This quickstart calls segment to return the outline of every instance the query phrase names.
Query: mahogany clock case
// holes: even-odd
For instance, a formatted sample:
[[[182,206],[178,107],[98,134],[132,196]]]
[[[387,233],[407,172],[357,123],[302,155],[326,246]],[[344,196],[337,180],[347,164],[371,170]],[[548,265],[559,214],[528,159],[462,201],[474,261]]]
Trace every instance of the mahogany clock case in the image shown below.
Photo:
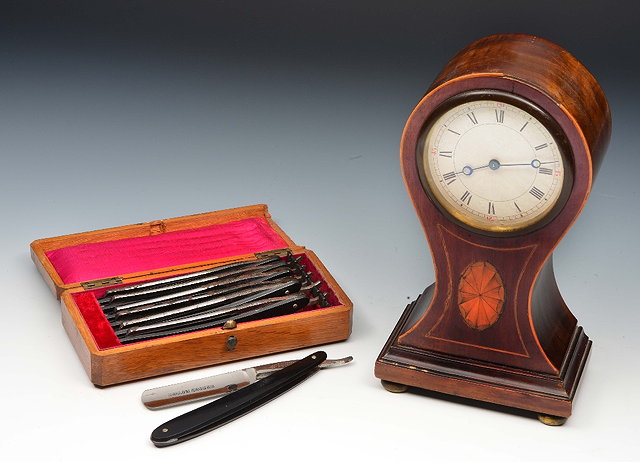
[[[245,207],[37,240],[31,244],[32,259],[51,290],[61,301],[62,324],[92,383],[97,386],[106,386],[169,373],[344,340],[350,337],[353,305],[348,297],[313,251],[295,244],[272,219],[265,204]],[[97,301],[108,288],[212,268],[227,263],[255,259],[257,255],[272,254],[281,255],[283,251],[299,257],[313,280],[321,282],[320,289],[326,296],[329,306],[314,305],[294,314],[240,323],[230,329],[216,328],[121,345],[106,319]]]
[[[551,42],[527,35],[509,34],[488,37],[472,43],[448,63],[409,117],[401,140],[400,161],[406,186],[427,238],[435,266],[435,284],[407,307],[376,362],[375,375],[384,381],[393,382],[561,417],[568,417],[581,375],[586,363],[591,343],[562,299],[553,274],[552,252],[582,210],[608,143],[611,129],[611,119],[607,101],[595,78],[570,54]],[[448,214],[436,203],[420,173],[420,143],[425,129],[436,114],[459,99],[477,98],[479,93],[488,98],[501,98],[539,117],[560,144],[569,168],[561,198],[550,214],[534,226],[512,233],[483,232],[465,225]],[[501,313],[487,329],[471,329],[459,313],[458,296],[469,268],[479,264],[498,275],[504,298]]]

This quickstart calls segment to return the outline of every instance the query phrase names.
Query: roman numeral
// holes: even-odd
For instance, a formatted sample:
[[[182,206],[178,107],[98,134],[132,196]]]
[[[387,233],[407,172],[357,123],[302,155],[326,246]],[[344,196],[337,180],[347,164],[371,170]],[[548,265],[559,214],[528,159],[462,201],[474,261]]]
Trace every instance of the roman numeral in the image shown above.
[[[497,122],[499,123],[503,123],[504,121],[504,110],[500,109],[502,110],[495,109],[495,113]]]
[[[456,177],[456,173],[452,171],[453,172],[450,172],[443,174],[443,179],[449,184],[453,183],[457,178]]]
[[[452,157],[452,151],[440,151],[439,154],[440,156],[450,158]]]
[[[465,193],[460,198],[462,202],[466,202],[468,206],[469,205],[472,198],[472,195],[468,192],[470,191],[465,191]]]
[[[488,214],[491,215],[495,215],[495,207],[493,203],[491,202],[489,202],[488,207]]]
[[[453,130],[449,129],[447,130],[457,135],[459,135],[461,134]]]
[[[541,200],[544,195],[544,193],[536,187],[533,187],[529,192],[535,197],[539,200]]]
[[[551,175],[552,175],[553,171],[552,169],[543,167],[540,167],[538,171],[539,171],[540,174]]]
[[[545,148],[549,146],[547,145],[549,144],[546,143],[542,144],[533,148],[536,150],[540,150]]]
[[[516,202],[514,202],[514,205],[515,207],[518,211],[519,212],[521,213],[522,212],[520,208]]]
[[[522,132],[528,124],[530,122],[528,121],[526,122],[525,123],[522,127],[521,126],[520,132]]]
[[[472,111],[471,113],[467,113],[467,117],[471,120],[472,124],[477,125],[478,123],[477,119],[474,113]]]

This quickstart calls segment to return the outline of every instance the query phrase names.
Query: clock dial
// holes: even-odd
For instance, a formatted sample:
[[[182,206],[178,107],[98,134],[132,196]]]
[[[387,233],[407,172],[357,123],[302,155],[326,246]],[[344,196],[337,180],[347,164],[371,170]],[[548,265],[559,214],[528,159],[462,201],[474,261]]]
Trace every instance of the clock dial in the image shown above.
[[[525,228],[539,221],[551,211],[560,198],[565,177],[565,165],[561,150],[553,136],[544,124],[532,114],[514,105],[496,100],[474,100],[457,105],[438,116],[425,133],[422,148],[422,166],[424,177],[435,199],[453,216],[472,227],[495,232],[506,232]]]

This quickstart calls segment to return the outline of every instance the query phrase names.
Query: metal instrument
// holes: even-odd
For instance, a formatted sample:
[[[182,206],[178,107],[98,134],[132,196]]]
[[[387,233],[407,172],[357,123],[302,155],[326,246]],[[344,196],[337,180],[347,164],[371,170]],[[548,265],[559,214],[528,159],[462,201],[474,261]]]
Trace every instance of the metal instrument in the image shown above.
[[[135,342],[222,326],[229,321],[241,322],[294,313],[311,304],[329,306],[327,295],[319,289],[323,281],[315,281],[301,262],[302,257],[294,257],[289,254],[285,258],[270,256],[251,261],[236,262],[201,271],[110,289],[98,301],[107,320],[122,344]]]
[[[182,318],[150,325],[135,326],[127,329],[116,331],[121,343],[128,343],[186,333],[217,327],[221,327],[230,321],[240,322],[261,319],[295,313],[308,305],[312,301],[304,294],[300,293],[282,297],[276,297],[252,302],[242,305],[225,309],[223,313],[205,313],[186,318]],[[312,300],[317,303],[317,298]]]
[[[173,276],[166,278],[114,288],[106,291],[104,296],[99,301],[102,303],[108,300],[110,296],[123,293],[136,291],[147,288],[161,286],[184,280],[192,279],[229,270],[236,268],[240,268],[249,266],[253,267],[260,266],[265,264],[277,262],[280,258],[276,256],[268,258],[231,263],[208,269],[196,272]]]
[[[286,262],[280,261],[267,265],[263,265],[256,267],[251,266],[247,267],[236,268],[226,271],[216,272],[212,274],[207,274],[201,277],[195,278],[191,278],[185,281],[177,281],[156,287],[146,287],[121,293],[117,293],[100,299],[99,302],[104,308],[108,308],[116,302],[131,300],[137,300],[143,297],[155,296],[173,291],[201,285],[205,283],[220,280],[232,276],[253,272],[263,272],[285,266]]]
[[[252,411],[286,392],[318,371],[320,365],[325,361],[327,356],[324,351],[318,351],[286,367],[275,372],[261,380],[257,381],[219,399],[168,421],[157,427],[152,433],[150,439],[156,447],[165,447],[180,443],[201,435],[215,429]]]
[[[291,360],[265,364],[207,377],[145,390],[141,398],[144,405],[149,409],[155,410],[212,398],[220,397],[252,384],[296,362],[295,360]],[[353,360],[352,355],[338,359],[326,359],[317,367],[321,369],[337,367],[347,364]]]
[[[226,278],[219,281],[185,290],[179,290],[165,295],[152,298],[148,298],[135,302],[131,302],[109,307],[110,310],[105,313],[108,320],[117,319],[124,316],[140,314],[149,311],[153,311],[178,304],[186,301],[188,302],[196,300],[211,298],[234,292],[240,289],[249,288],[257,284],[274,280],[288,276],[292,276],[292,271],[288,268],[280,268],[271,271],[267,271],[263,273],[253,273],[231,278]]]
[[[240,305],[264,298],[282,296],[297,292],[301,289],[301,281],[294,279],[289,280],[264,284],[255,285],[247,289],[237,291],[200,302],[187,304],[174,308],[175,304],[169,306],[171,309],[149,314],[129,318],[112,324],[113,327],[124,328],[139,325],[151,324],[157,322],[167,321],[176,318],[191,317],[199,313],[222,313],[224,308],[230,309]]]

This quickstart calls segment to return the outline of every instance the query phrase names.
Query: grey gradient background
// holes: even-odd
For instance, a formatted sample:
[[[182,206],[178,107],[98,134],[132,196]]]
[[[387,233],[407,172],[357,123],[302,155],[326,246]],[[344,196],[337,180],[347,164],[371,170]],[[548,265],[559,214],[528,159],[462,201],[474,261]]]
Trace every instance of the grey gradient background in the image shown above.
[[[255,460],[259,452],[267,460],[307,460],[384,460],[408,458],[498,460],[584,459],[632,460],[638,452],[639,374],[637,237],[639,188],[637,62],[640,33],[632,2],[486,1],[400,2],[280,1],[179,2],[142,1],[2,3],[0,11],[0,287],[2,295],[0,453],[21,461],[34,456],[55,460],[149,460],[219,458],[229,450],[236,460]],[[571,417],[563,428],[546,427],[529,416],[420,394],[393,395],[384,391],[373,375],[373,363],[407,302],[434,280],[429,250],[399,174],[398,145],[405,120],[441,67],[462,47],[481,36],[504,32],[533,33],[566,47],[600,80],[612,107],[614,129],[609,151],[583,214],[555,252],[556,275],[564,298],[595,344]],[[149,412],[139,403],[139,393],[148,388],[274,360],[301,357],[307,350],[101,389],[91,386],[60,324],[59,306],[29,260],[28,244],[34,239],[253,204],[267,203],[274,218],[296,242],[315,251],[355,303],[354,328],[350,340],[325,347],[330,356],[354,355],[355,363],[342,369],[323,372],[265,408],[203,437],[167,450],[156,450],[147,439],[152,429],[188,408]]]

